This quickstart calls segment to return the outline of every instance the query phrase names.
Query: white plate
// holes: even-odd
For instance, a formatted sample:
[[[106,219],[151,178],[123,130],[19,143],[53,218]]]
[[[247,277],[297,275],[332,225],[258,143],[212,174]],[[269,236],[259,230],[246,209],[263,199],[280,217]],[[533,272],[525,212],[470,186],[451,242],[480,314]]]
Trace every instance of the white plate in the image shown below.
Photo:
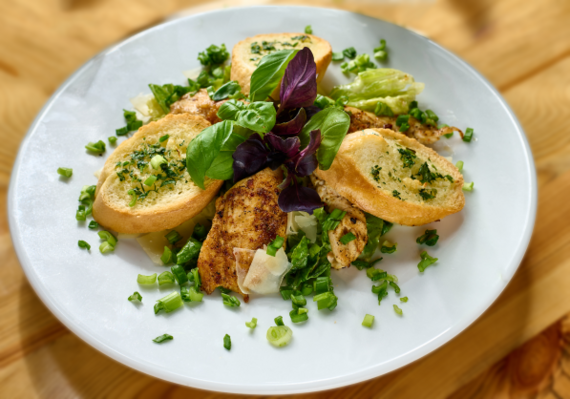
[[[23,142],[12,175],[9,197],[10,227],[15,248],[28,279],[45,304],[69,329],[103,353],[133,368],[165,380],[204,389],[238,393],[259,394],[295,393],[335,388],[378,376],[410,363],[443,345],[479,317],[501,293],[518,267],[530,239],[536,212],[536,177],[531,153],[523,132],[511,110],[494,88],[469,65],[424,37],[397,26],[357,14],[327,9],[290,7],[255,7],[217,11],[175,20],[147,30],[97,55],[63,84],[40,113]],[[184,308],[168,315],[153,315],[153,303],[171,290],[143,289],[136,284],[137,273],[148,274],[164,270],[154,266],[133,240],[120,240],[115,254],[104,256],[98,250],[98,235],[74,219],[80,187],[97,183],[92,173],[102,167],[106,158],[86,154],[85,143],[113,136],[115,129],[124,125],[122,108],[130,109],[129,97],[149,92],[148,83],[185,83],[182,71],[198,67],[197,53],[211,44],[225,43],[230,50],[237,41],[256,34],[274,32],[300,32],[310,23],[315,34],[330,41],[335,52],[354,45],[359,53],[372,51],[381,37],[386,39],[391,53],[388,65],[410,73],[427,87],[418,98],[421,107],[433,109],[446,124],[475,129],[474,141],[467,145],[456,138],[441,140],[452,148],[454,160],[464,160],[466,181],[475,181],[475,191],[466,194],[466,209],[440,222],[416,228],[394,228],[387,238],[399,244],[397,254],[385,255],[381,267],[399,276],[402,292],[410,301],[402,305],[392,290],[380,307],[370,290],[371,280],[355,269],[332,273],[339,304],[335,312],[321,311],[310,302],[310,321],[304,325],[291,325],[295,335],[289,347],[275,350],[264,337],[275,316],[282,315],[289,326],[290,304],[276,296],[257,298],[235,310],[224,308],[218,293],[207,298],[202,305]],[[437,246],[427,250],[440,261],[420,275],[416,267],[421,249],[414,241],[427,228],[437,228],[441,237]],[[327,84],[347,81],[334,63],[327,73]],[[55,170],[61,166],[75,169],[70,181],[61,180]],[[137,289],[144,297],[142,306],[134,306],[126,298]],[[372,330],[360,326],[366,312],[377,317]],[[165,332],[174,336],[174,340],[158,346],[151,340]],[[228,352],[222,346],[224,334],[231,334],[233,348]],[[260,321],[252,333],[243,323],[256,316]],[[90,254],[76,245],[81,238],[93,246]],[[405,314],[398,318],[391,306],[396,302]]]

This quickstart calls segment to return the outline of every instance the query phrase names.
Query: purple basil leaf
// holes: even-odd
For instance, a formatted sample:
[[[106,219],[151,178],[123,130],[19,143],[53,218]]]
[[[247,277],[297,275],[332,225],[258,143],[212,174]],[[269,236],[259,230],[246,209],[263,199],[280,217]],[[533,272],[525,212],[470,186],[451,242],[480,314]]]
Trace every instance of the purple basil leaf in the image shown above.
[[[295,136],[286,138],[283,138],[274,134],[271,132],[265,135],[265,140],[275,151],[283,153],[286,155],[286,158],[292,158],[298,155],[300,148],[300,142],[299,138]]]
[[[266,167],[269,151],[258,133],[254,133],[244,142],[238,145],[232,156],[233,160],[234,178],[234,183],[239,181],[256,173]]]
[[[309,120],[317,113],[321,111],[321,109],[320,108],[313,105],[309,106],[304,108],[307,115],[307,120]]]
[[[302,211],[312,214],[314,210],[323,206],[320,198],[318,194],[314,189],[306,187],[296,183],[294,183],[281,192],[278,199],[278,204],[283,212]]]
[[[295,171],[297,175],[302,177],[310,175],[318,166],[318,162],[315,154],[318,149],[322,139],[321,134],[319,129],[310,132],[310,142],[308,146],[300,152],[294,160],[295,164]]]
[[[280,95],[280,105],[279,110],[312,106],[317,96],[316,66],[312,52],[309,48],[302,48],[289,63],[286,68],[281,84]]]
[[[308,118],[306,112],[304,108],[300,108],[295,117],[288,121],[274,125],[271,131],[277,135],[284,136],[290,136],[297,135],[300,133]]]
[[[287,158],[286,154],[285,154],[281,152],[273,151],[267,157],[267,166],[271,168],[272,170],[276,170],[278,168],[284,163]]]

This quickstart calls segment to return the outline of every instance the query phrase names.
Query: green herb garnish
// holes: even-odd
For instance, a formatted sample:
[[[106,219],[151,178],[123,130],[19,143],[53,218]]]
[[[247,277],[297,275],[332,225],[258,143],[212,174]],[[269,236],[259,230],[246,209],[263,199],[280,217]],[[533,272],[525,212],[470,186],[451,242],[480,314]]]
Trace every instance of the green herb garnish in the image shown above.
[[[427,252],[428,251],[424,251],[420,253],[421,260],[418,265],[418,268],[420,272],[424,272],[426,268],[435,263],[438,259],[439,258],[434,258],[430,256]]]
[[[104,153],[106,149],[106,144],[102,141],[100,140],[95,143],[91,142],[89,142],[85,147],[87,150],[91,152],[96,154],[100,154]]]
[[[439,235],[437,235],[437,230],[433,229],[435,230],[426,230],[424,234],[416,239],[416,242],[421,245],[425,244],[429,246],[435,246],[439,238]]]
[[[231,348],[231,337],[227,334],[226,334],[223,339],[223,345],[226,350],[230,350]]]
[[[369,328],[371,328],[373,324],[374,320],[374,316],[367,314],[366,314],[362,323],[362,326]]]
[[[251,329],[255,329],[257,325],[257,318],[251,318],[253,319],[249,322],[245,322],[246,327],[250,328]]]
[[[340,241],[343,245],[347,245],[350,242],[356,239],[356,236],[351,232],[349,232],[347,233],[341,237]]]
[[[139,292],[135,291],[132,295],[128,297],[128,300],[132,302],[142,302],[142,297]]]
[[[156,283],[157,275],[155,272],[154,274],[147,276],[139,274],[137,277],[137,283],[143,285],[151,285]]]
[[[411,168],[415,163],[415,159],[417,159],[416,155],[414,150],[408,149],[399,148],[398,151],[400,154],[400,159],[402,160],[404,169],[405,168]]]
[[[403,311],[395,304],[393,304],[394,311],[399,315],[401,316],[403,315]]]
[[[87,249],[89,251],[91,247],[86,241],[80,240],[78,242],[78,246],[83,249]]]
[[[229,307],[238,307],[242,304],[241,303],[238,298],[235,297],[224,293],[221,293],[221,295],[223,299],[223,304]]]
[[[462,187],[463,191],[473,191],[474,187],[474,182],[469,183],[465,182]]]
[[[312,34],[313,32],[311,25],[307,25],[304,30],[304,33],[308,34]]]
[[[57,173],[62,176],[66,178],[67,178],[71,177],[73,173],[73,169],[71,168],[60,167],[57,169]]]
[[[473,136],[474,130],[471,128],[467,128],[463,137],[463,141],[467,142],[471,142]]]
[[[153,338],[153,342],[158,343],[162,343],[168,341],[173,340],[173,336],[172,336],[168,334],[164,334],[160,336],[154,339]]]

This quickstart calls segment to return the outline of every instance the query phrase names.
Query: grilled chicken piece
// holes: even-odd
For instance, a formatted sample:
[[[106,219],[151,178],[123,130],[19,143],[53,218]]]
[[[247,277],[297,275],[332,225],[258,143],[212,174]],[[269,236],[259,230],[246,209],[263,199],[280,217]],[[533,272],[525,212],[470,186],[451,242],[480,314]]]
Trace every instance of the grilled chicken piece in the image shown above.
[[[346,106],[345,111],[349,113],[351,120],[349,129],[349,133],[371,128],[382,128],[399,131],[396,125],[396,121],[397,117],[381,116],[376,116],[375,114],[355,108]],[[410,128],[404,134],[418,141],[423,144],[432,144],[439,140],[442,135],[458,131],[462,138],[464,133],[459,129],[455,127],[444,127],[440,129],[432,128],[428,125],[424,125],[414,117],[410,116],[409,122]]]
[[[177,101],[170,105],[171,113],[175,114],[184,113],[188,113],[201,116],[208,120],[212,125],[222,120],[216,115],[220,107],[225,101],[215,101],[211,100],[206,90],[201,88],[193,97],[188,93],[183,96]]]
[[[210,295],[219,285],[235,292],[242,293],[247,303],[248,297],[239,288],[237,281],[236,268],[236,258],[234,254],[234,248],[256,250],[272,242],[277,235],[286,236],[287,216],[278,206],[279,185],[282,181],[282,173],[280,169],[273,171],[267,168],[256,174],[237,183],[221,197],[216,202],[216,214],[213,220],[211,229],[202,247],[198,261],[199,272],[201,277],[203,290]]]
[[[339,209],[346,212],[346,214],[341,221],[335,230],[329,231],[328,235],[332,251],[326,256],[334,269],[341,269],[350,266],[352,261],[356,260],[363,250],[367,242],[368,237],[367,232],[366,219],[364,213],[352,205],[348,200],[341,196],[333,189],[326,185],[325,181],[317,178],[315,175],[311,175],[311,180],[322,201],[326,204],[328,213],[335,209]],[[340,242],[340,239],[350,231],[355,235],[356,239],[345,245]]]

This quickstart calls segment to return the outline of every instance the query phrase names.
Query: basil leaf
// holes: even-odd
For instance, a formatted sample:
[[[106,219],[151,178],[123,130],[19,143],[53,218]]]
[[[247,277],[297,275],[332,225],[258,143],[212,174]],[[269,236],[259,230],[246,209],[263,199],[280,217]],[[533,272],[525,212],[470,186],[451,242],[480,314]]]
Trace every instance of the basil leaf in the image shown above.
[[[252,74],[250,82],[250,97],[251,101],[264,101],[273,91],[277,87],[283,76],[286,68],[290,60],[294,57],[298,50],[282,50],[267,55],[262,58],[258,66]]]
[[[206,176],[213,179],[224,180],[230,179],[234,176],[233,163],[233,158],[232,156],[238,145],[244,142],[246,138],[233,132],[228,139],[223,145],[219,154],[215,159],[210,167],[206,172]]]
[[[223,100],[229,97],[240,93],[241,89],[240,84],[236,81],[229,81],[220,87],[212,96],[212,100],[217,101]]]
[[[241,126],[262,134],[269,132],[275,124],[276,120],[276,111],[272,102],[259,101],[248,104],[244,110],[238,111],[236,121],[237,124]]]
[[[320,169],[325,171],[329,169],[348,131],[350,123],[350,118],[347,113],[334,107],[330,107],[315,114],[304,127],[299,135],[303,147],[308,145],[310,141],[310,132],[319,129],[321,132],[322,140],[317,153],[317,157]]]
[[[161,86],[154,84],[148,84],[157,102],[165,113],[170,113],[170,105],[179,99],[185,94],[194,90],[196,87],[187,87],[170,84],[166,84]]]
[[[226,143],[230,138],[232,134],[233,126],[231,122],[227,121],[223,121],[206,128],[191,141],[187,148],[186,167],[194,183],[201,188],[205,190],[204,181],[207,172],[210,168]]]
[[[235,121],[237,118],[237,114],[240,110],[244,110],[246,108],[246,104],[240,101],[232,99],[233,100],[229,100],[221,105],[217,113],[218,117],[223,120],[230,120]]]

